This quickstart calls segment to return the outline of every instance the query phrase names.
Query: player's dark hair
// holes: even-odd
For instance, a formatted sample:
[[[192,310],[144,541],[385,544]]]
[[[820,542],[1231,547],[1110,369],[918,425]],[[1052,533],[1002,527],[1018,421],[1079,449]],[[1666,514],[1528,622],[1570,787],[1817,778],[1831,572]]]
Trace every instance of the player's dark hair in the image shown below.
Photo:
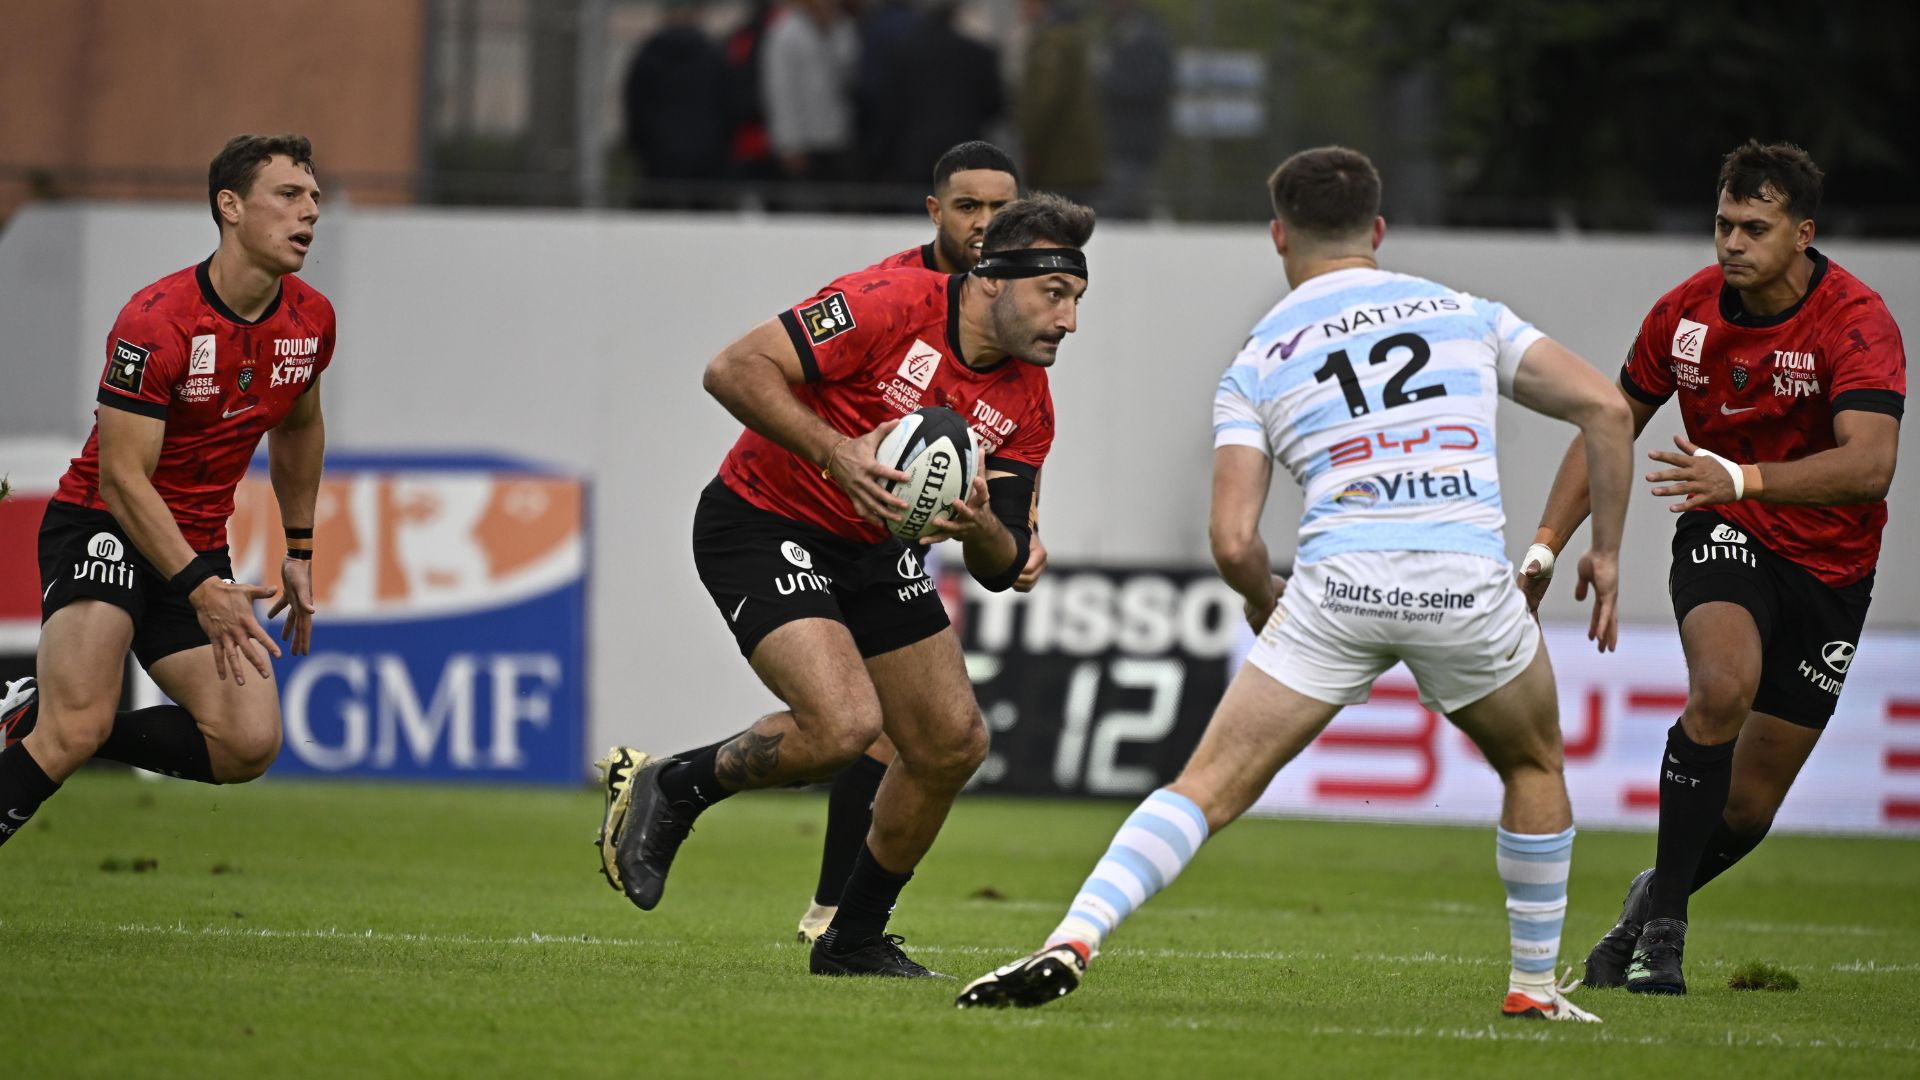
[[[286,155],[297,165],[303,166],[311,175],[314,171],[310,140],[304,136],[289,133],[275,136],[243,134],[231,138],[210,163],[208,178],[209,204],[217,226],[223,224],[218,205],[218,194],[223,190],[231,190],[243,196],[248,192],[260,169],[275,155]]]
[[[1769,188],[1779,196],[1782,207],[1795,222],[1814,218],[1820,207],[1824,174],[1805,150],[1791,143],[1762,144],[1756,139],[1751,139],[1724,156],[1715,194],[1724,191],[1736,200],[1770,200]]]
[[[1030,248],[1037,242],[1043,241],[1069,248],[1083,248],[1094,230],[1096,217],[1094,210],[1052,193],[1037,192],[1006,205],[989,223],[983,241],[983,253],[989,253]]]
[[[989,142],[974,140],[955,145],[940,157],[933,170],[933,189],[936,193],[942,190],[951,176],[956,172],[974,170],[989,170],[1003,172],[1013,176],[1017,187],[1019,183],[1019,173],[1013,159],[1003,150]]]
[[[1286,159],[1271,175],[1268,185],[1274,213],[1287,227],[1321,239],[1343,237],[1369,227],[1380,212],[1381,178],[1366,154],[1342,146],[1327,146],[1301,151]]]

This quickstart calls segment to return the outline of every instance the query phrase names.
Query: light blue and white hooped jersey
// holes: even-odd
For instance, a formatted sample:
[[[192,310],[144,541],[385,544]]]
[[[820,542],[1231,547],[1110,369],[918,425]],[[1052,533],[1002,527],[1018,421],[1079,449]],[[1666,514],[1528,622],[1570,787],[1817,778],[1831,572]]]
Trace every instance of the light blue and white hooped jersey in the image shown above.
[[[1503,306],[1417,277],[1361,267],[1322,274],[1294,289],[1260,321],[1218,386],[1214,409],[1215,446],[1249,446],[1267,453],[1284,466],[1306,492],[1296,562],[1312,562],[1341,552],[1383,550],[1462,552],[1505,561],[1504,520],[1496,465],[1494,427],[1497,395],[1511,396],[1514,373],[1525,350],[1544,335]]]

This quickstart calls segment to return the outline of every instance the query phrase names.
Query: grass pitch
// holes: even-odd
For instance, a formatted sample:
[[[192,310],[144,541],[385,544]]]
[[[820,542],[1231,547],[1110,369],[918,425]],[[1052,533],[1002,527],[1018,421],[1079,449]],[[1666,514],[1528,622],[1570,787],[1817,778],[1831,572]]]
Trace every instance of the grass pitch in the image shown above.
[[[522,1076],[1279,1075],[1910,1075],[1919,1068],[1920,842],[1778,837],[1694,902],[1686,999],[1644,999],[1613,991],[1575,994],[1605,1025],[1521,1023],[1497,1017],[1505,970],[1505,923],[1491,831],[1253,820],[1217,836],[1183,878],[1120,930],[1078,994],[1037,1011],[959,1012],[949,1005],[959,984],[811,978],[791,933],[813,885],[824,798],[778,792],[736,799],[708,814],[681,855],[661,909],[641,914],[599,880],[590,843],[599,805],[593,793],[272,782],[223,789],[90,772],[76,778],[0,856],[0,1075],[13,1076]],[[1038,945],[1130,806],[966,797],[892,923],[928,965],[966,979]],[[1578,840],[1563,960],[1577,961],[1613,920],[1626,881],[1652,858],[1650,836],[1589,832]],[[1741,994],[1726,987],[1736,966],[1757,961],[1797,973],[1797,994]]]

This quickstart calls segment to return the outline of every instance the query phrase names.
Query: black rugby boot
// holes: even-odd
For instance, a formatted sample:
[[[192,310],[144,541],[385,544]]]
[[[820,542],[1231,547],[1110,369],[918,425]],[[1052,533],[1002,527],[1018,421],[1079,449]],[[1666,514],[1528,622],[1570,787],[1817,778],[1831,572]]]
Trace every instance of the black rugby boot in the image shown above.
[[[900,949],[905,939],[897,934],[882,934],[863,945],[844,953],[835,953],[832,948],[837,931],[831,929],[814,942],[809,959],[809,972],[816,975],[849,976],[875,976],[905,978],[953,978],[930,970],[911,959]]]
[[[1587,956],[1582,984],[1589,988],[1618,988],[1626,985],[1627,971],[1647,917],[1648,901],[1654,870],[1649,867],[1636,876],[1630,883],[1618,922],[1596,944]]]
[[[660,901],[668,872],[676,853],[690,832],[697,812],[692,805],[671,803],[659,786],[660,773],[679,761],[670,757],[650,761],[629,779],[628,805],[615,835],[617,872],[621,888],[630,901],[643,910],[652,910]]]
[[[1627,973],[1626,987],[1629,992],[1647,994],[1685,995],[1686,989],[1682,968],[1687,923],[1678,919],[1656,918],[1647,922],[1636,946]]]

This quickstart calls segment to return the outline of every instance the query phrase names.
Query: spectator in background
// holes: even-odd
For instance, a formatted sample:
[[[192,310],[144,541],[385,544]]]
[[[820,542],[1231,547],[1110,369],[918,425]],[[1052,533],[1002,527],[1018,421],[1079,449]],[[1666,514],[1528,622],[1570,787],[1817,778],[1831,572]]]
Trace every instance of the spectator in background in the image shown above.
[[[844,181],[851,177],[854,140],[852,86],[859,49],[856,27],[836,0],[793,0],[773,21],[766,34],[761,59],[762,95],[773,152],[782,174],[788,178],[816,182]]]
[[[894,155],[893,145],[900,134],[903,112],[897,96],[900,84],[895,76],[903,43],[921,25],[923,0],[881,0],[866,6],[858,13],[860,52],[855,83],[855,114],[858,149],[857,175],[863,180],[882,179]]]
[[[1102,183],[1105,154],[1100,111],[1091,68],[1092,41],[1081,8],[1072,0],[1024,0],[1023,14],[1030,28],[1016,108],[1018,125],[1026,159],[1026,177],[1031,189],[1055,191],[1077,202],[1088,201]]]
[[[730,123],[727,172],[730,178],[739,181],[761,181],[775,179],[776,172],[762,99],[761,53],[768,29],[776,14],[773,0],[755,0],[747,18],[725,37],[723,55],[728,74],[726,99]]]
[[[724,54],[699,25],[695,0],[667,0],[664,26],[642,44],[630,63],[623,88],[625,129],[629,147],[642,174],[655,185],[642,184],[634,205],[681,207],[693,205],[693,193],[676,185],[721,180],[726,168],[731,120],[727,103],[728,70]]]
[[[995,49],[962,33],[955,24],[961,7],[959,0],[937,0],[927,6],[927,15],[900,41],[881,66],[885,74],[882,97],[892,122],[883,142],[877,177],[887,183],[910,184],[924,182],[925,162],[937,159],[950,147],[984,138],[988,128],[1007,108]]]
[[[1169,133],[1174,82],[1174,53],[1171,35],[1161,18],[1136,0],[1107,0],[1109,18],[1105,39],[1105,60],[1099,84],[1107,151],[1105,185],[1097,207],[1102,215],[1134,219],[1147,217],[1155,172]]]

